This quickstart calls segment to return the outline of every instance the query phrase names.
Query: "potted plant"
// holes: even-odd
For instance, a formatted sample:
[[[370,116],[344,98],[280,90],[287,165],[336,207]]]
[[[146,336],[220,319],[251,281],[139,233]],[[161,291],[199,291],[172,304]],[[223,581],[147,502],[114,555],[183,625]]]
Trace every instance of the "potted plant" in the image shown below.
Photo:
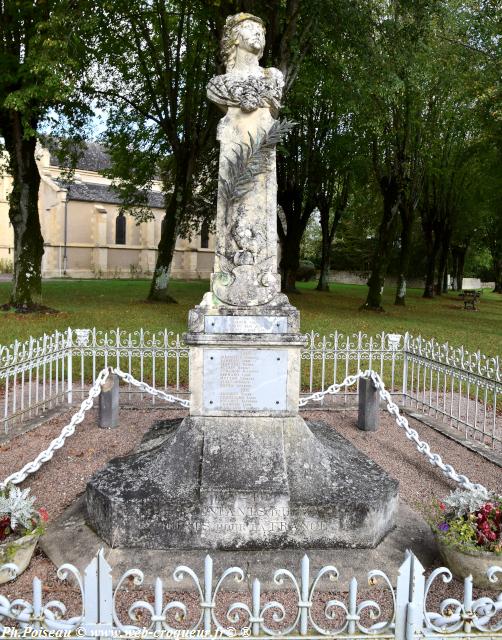
[[[43,508],[38,509],[34,507],[35,498],[29,496],[30,489],[22,490],[14,486],[0,490],[0,567],[5,564],[15,564],[18,569],[17,575],[23,572],[29,564],[38,540],[44,529],[44,525],[48,518],[47,511]],[[0,585],[12,579],[12,574],[8,569],[0,570]]]
[[[496,588],[487,575],[487,570],[494,565],[502,566],[502,496],[479,491],[473,491],[457,489],[444,499],[435,503],[430,523],[443,559],[456,578],[464,578],[472,574],[474,586],[484,588]]]

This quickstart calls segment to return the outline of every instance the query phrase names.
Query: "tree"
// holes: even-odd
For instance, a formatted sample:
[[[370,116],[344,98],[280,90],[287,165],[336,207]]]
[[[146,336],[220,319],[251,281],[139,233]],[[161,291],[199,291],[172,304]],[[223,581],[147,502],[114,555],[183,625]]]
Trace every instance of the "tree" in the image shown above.
[[[498,217],[495,222],[496,226],[492,229],[488,238],[488,244],[493,262],[494,281],[495,279],[494,292],[497,293],[502,294],[502,216],[499,211]]]
[[[302,238],[313,211],[318,208],[322,233],[321,248],[321,281],[327,283],[326,271],[329,271],[329,253],[338,224],[347,205],[349,188],[349,171],[336,152],[336,146],[342,137],[338,132],[339,116],[332,100],[321,92],[322,81],[310,70],[314,60],[305,61],[297,79],[297,87],[289,94],[288,107],[288,116],[296,121],[296,127],[289,135],[278,165],[278,201],[283,213],[279,218],[278,233],[281,246],[281,259],[280,263],[282,291],[287,292],[296,292],[296,277],[299,264]],[[330,221],[330,212],[334,206],[336,210]]]
[[[396,304],[404,304],[409,256],[409,248],[415,212],[422,180],[420,150],[422,141],[424,94],[423,88],[425,71],[427,67],[432,22],[438,9],[438,3],[426,0],[411,3],[404,0],[394,0],[384,8],[376,2],[376,13],[368,51],[367,69],[371,75],[362,77],[361,84],[367,87],[366,95],[367,109],[367,137],[373,163],[375,179],[381,194],[383,207],[368,285],[368,293],[364,308],[374,310],[382,310],[381,299],[392,248],[395,244],[400,221],[401,225],[401,239],[400,264]]]
[[[336,181],[337,173],[333,172],[332,177],[329,183],[324,185],[321,192],[318,197],[318,206],[320,214],[320,224],[322,233],[320,275],[316,290],[321,291],[329,291],[329,282],[331,250],[336,233],[343,215],[346,211],[349,199],[349,193],[351,174],[347,171],[341,180]]]
[[[213,12],[198,3],[181,0],[169,3],[158,0],[115,0],[106,4],[99,17],[97,56],[102,68],[102,81],[95,85],[95,93],[110,111],[104,141],[110,152],[112,166],[108,173],[124,201],[124,207],[132,212],[138,222],[146,219],[150,214],[146,206],[148,192],[154,179],[161,180],[165,203],[165,211],[155,268],[148,298],[157,301],[173,301],[168,292],[170,269],[177,237],[190,231],[202,221],[197,213],[194,217],[193,195],[202,193],[196,186],[207,174],[208,165],[215,169],[214,143],[217,115],[206,99],[206,85],[214,70],[218,44],[210,35]]]
[[[440,69],[449,68],[449,74],[438,74],[438,85],[433,94],[436,114],[428,129],[429,137],[427,153],[425,157],[427,182],[422,205],[422,223],[426,237],[428,260],[424,298],[446,291],[448,254],[451,248],[452,267],[456,289],[461,287],[466,256],[469,247],[478,244],[483,217],[490,214],[490,206],[487,202],[489,187],[489,168],[486,160],[502,139],[500,123],[502,119],[497,117],[496,99],[497,89],[500,84],[500,43],[497,37],[497,14],[496,3],[471,0],[465,3],[450,0],[448,4],[449,12],[441,24],[441,37],[434,57]]]
[[[447,279],[448,257],[451,250],[457,288],[461,287],[466,253],[472,238],[479,228],[479,216],[480,204],[484,199],[485,183],[482,158],[486,153],[486,149],[480,138],[480,124],[475,112],[470,106],[474,97],[467,89],[467,83],[458,81],[462,78],[460,72],[456,79],[450,78],[447,87],[444,83],[441,90],[437,90],[435,104],[431,111],[435,112],[428,128],[427,153],[423,155],[424,169],[424,189],[419,203],[427,256],[427,261],[424,297],[429,298],[436,294],[440,295],[447,290]]]
[[[491,257],[494,282],[494,293],[502,293],[502,198],[501,194],[502,176],[502,154],[497,145],[493,144],[493,139],[488,138],[489,148],[484,156],[485,161],[481,169],[483,174],[485,189],[485,200],[481,204],[481,218],[479,226],[479,239],[482,247],[486,247]]]
[[[317,80],[317,87],[312,95],[313,99],[322,106],[318,111],[315,142],[311,166],[316,193],[315,198],[318,210],[321,230],[321,252],[319,281],[316,290],[321,291],[329,291],[329,280],[331,248],[341,220],[347,211],[350,195],[355,179],[355,175],[360,173],[361,143],[355,114],[359,97],[351,79],[354,75],[353,66],[359,63],[358,51],[359,39],[352,36],[352,43],[349,49],[344,42],[329,40],[329,32],[315,51],[314,65],[324,70],[322,77]]]
[[[8,155],[8,168],[13,184],[9,200],[9,217],[14,233],[14,270],[9,305],[27,310],[34,307],[34,296],[41,293],[41,262],[44,251],[38,211],[38,195],[40,180],[35,154],[38,129],[51,112],[63,115],[74,125],[82,125],[86,114],[85,103],[77,99],[75,91],[86,57],[79,31],[84,28],[84,3],[77,0],[47,0],[40,2],[6,0],[0,4],[0,135]]]
[[[279,216],[278,230],[281,247],[281,269],[282,291],[296,292],[295,284],[300,255],[301,240],[313,211],[318,208],[322,233],[321,254],[321,274],[319,288],[326,289],[331,246],[340,220],[347,206],[349,196],[350,178],[359,150],[357,134],[354,125],[354,112],[358,98],[351,79],[354,64],[358,63],[357,54],[367,15],[359,3],[328,2],[323,4],[317,33],[298,71],[295,82],[286,99],[287,117],[297,123],[295,130],[287,139],[278,166],[278,199],[283,215]]]
[[[314,189],[312,183],[312,175],[309,170],[309,159],[312,154],[312,149],[306,140],[312,141],[315,137],[315,127],[311,112],[307,113],[303,112],[303,116],[298,112],[297,125],[288,136],[287,147],[282,154],[281,160],[278,164],[278,203],[284,215],[279,216],[278,233],[281,246],[281,258],[280,262],[281,280],[281,289],[285,292],[296,292],[296,275],[299,267],[301,242],[305,230],[311,215],[316,205]]]

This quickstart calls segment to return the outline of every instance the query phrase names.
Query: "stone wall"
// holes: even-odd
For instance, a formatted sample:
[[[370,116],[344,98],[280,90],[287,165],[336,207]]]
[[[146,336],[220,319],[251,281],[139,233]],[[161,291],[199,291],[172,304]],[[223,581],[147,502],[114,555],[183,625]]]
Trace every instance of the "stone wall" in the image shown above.
[[[352,271],[332,270],[329,278],[329,282],[333,283],[357,285],[366,285],[370,274],[368,271]],[[423,279],[415,278],[411,278],[407,284],[408,288],[423,288],[424,284]],[[385,287],[397,287],[397,278],[393,276],[388,276],[385,281]]]

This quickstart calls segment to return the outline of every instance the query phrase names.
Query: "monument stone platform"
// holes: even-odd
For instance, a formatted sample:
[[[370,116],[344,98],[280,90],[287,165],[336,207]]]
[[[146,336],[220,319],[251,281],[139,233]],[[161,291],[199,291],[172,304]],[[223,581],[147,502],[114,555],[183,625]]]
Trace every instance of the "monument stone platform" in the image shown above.
[[[331,429],[320,424],[307,425],[300,416],[275,418],[189,417],[152,430],[135,453],[112,461],[92,478],[87,487],[88,523],[110,547],[137,547],[145,549],[222,549],[375,547],[394,525],[394,513],[397,506],[397,481],[392,479],[377,465]]]
[[[245,570],[245,580],[239,583],[232,580],[225,583],[224,589],[251,591],[253,579],[258,577],[264,590],[291,589],[291,584],[288,580],[279,586],[273,579],[275,569],[287,568],[297,575],[303,554],[310,556],[312,575],[327,564],[335,565],[340,573],[336,585],[337,589],[348,590],[351,579],[355,577],[360,585],[367,585],[368,573],[375,569],[384,570],[394,586],[407,550],[411,550],[427,569],[436,566],[439,554],[431,529],[421,517],[400,500],[395,520],[396,526],[377,547],[371,549],[365,548],[311,549],[305,548],[262,549],[258,550],[213,550],[209,552],[213,561],[214,574],[220,576],[230,567],[239,566]],[[180,565],[190,566],[200,577],[204,572],[205,550],[153,550],[133,548],[112,548],[86,524],[86,511],[85,496],[82,496],[57,519],[49,524],[47,531],[39,543],[44,552],[57,567],[70,562],[82,572],[101,548],[108,562],[112,566],[115,585],[125,572],[135,566],[144,573],[145,585],[154,585],[157,577],[162,579],[167,591],[189,591],[194,585],[187,579],[180,582],[173,579],[174,568]],[[333,590],[333,584],[330,580],[319,582],[319,589]]]

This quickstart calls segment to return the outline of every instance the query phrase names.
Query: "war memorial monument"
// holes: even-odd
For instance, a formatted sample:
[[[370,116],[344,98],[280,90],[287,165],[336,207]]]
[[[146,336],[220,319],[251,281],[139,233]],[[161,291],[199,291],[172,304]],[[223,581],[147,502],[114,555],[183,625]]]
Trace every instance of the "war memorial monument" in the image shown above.
[[[219,182],[216,225],[217,249],[210,290],[189,314],[186,342],[190,349],[190,414],[161,434],[152,433],[136,453],[112,461],[87,483],[87,522],[110,547],[160,549],[231,549],[375,547],[392,528],[397,506],[397,482],[336,433],[327,438],[317,424],[308,425],[299,414],[301,350],[304,344],[298,311],[281,292],[277,264],[277,220],[276,144],[292,125],[278,120],[284,80],[279,70],[258,65],[265,43],[265,27],[260,18],[243,13],[227,18],[221,46],[227,72],[210,80],[206,94],[224,113],[216,134],[220,145]]]

